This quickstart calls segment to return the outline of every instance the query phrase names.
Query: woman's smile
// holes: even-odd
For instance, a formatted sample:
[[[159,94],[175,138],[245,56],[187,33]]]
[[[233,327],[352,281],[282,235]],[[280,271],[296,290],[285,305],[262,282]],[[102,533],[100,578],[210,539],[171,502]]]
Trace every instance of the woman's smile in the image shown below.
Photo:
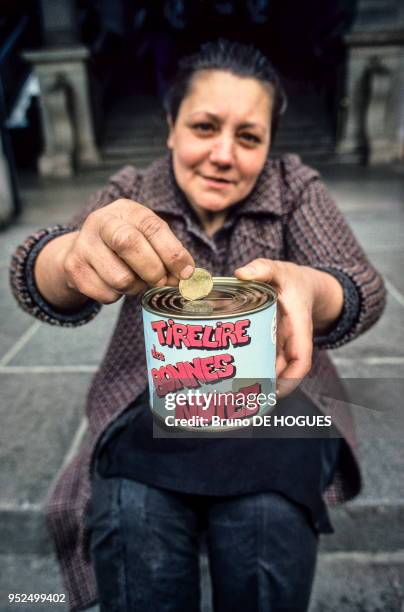
[[[220,177],[206,174],[197,173],[197,177],[198,176],[203,179],[204,182],[208,187],[219,190],[227,189],[237,184],[237,182],[224,177]]]

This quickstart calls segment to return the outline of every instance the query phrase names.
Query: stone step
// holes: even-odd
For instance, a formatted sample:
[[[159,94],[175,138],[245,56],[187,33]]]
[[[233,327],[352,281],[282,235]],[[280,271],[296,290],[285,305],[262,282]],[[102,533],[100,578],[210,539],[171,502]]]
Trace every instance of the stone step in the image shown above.
[[[116,150],[139,151],[145,152],[151,155],[158,154],[161,149],[166,150],[164,137],[149,136],[151,137],[135,134],[127,134],[121,137],[117,136],[107,139],[101,149],[104,155],[113,155]],[[283,148],[288,147],[288,151],[293,151],[297,148],[308,148],[312,147],[321,148],[328,148],[332,147],[332,140],[327,136],[320,132],[318,134],[312,133],[306,135],[300,131],[299,132],[287,134],[277,139],[274,145],[275,148]]]
[[[68,608],[65,591],[62,582],[57,562],[53,554],[44,556],[28,554],[0,554],[0,612],[56,612],[67,612]],[[41,603],[18,603],[10,602],[9,594],[43,594],[55,596],[59,595],[59,602],[54,601]]]
[[[133,118],[129,117],[121,117],[108,125],[104,129],[104,139],[118,136],[123,138],[127,137],[129,133],[133,132],[138,137],[154,137],[158,136],[163,137],[168,133],[167,124],[156,116],[151,118],[143,117],[139,118],[137,117]],[[281,136],[298,133],[309,134],[328,134],[326,129],[313,122],[305,122],[295,119],[281,126],[278,133]]]
[[[311,598],[310,612],[403,612],[404,592],[404,550],[393,553],[370,554],[366,553],[337,553],[320,555]]]
[[[116,163],[120,162],[123,165],[127,163],[144,166],[151,163],[167,153],[167,149],[159,143],[147,145],[133,141],[125,143],[123,142],[113,144],[103,147],[101,151],[103,164]],[[289,142],[277,142],[271,152],[272,156],[276,156],[293,151],[306,159],[317,160],[334,157],[333,147],[329,141],[319,139],[308,142],[303,141]]]
[[[325,552],[362,552],[366,553],[381,552],[393,552],[404,548],[404,531],[403,527],[404,503],[404,498],[402,502],[386,503],[378,501],[373,503],[355,502],[330,510],[331,519],[336,532],[331,536],[322,539],[321,549]],[[31,554],[46,555],[51,551],[52,547],[45,522],[44,511],[44,503],[29,507],[10,506],[0,505],[0,554]]]
[[[133,100],[126,100],[114,109],[106,122],[101,147],[103,157],[105,161],[120,159],[125,163],[138,163],[143,167],[165,152],[165,144],[167,129],[165,121],[155,99],[149,99],[150,111],[146,100],[133,98]],[[303,113],[300,108],[295,105],[289,109],[281,124],[273,152],[276,155],[288,152],[296,152],[312,162],[319,161],[325,161],[330,158],[334,158],[334,143],[328,127],[314,119],[309,113]]]
[[[155,137],[159,137],[164,138],[168,131],[166,123],[161,121],[156,117],[154,121],[148,120],[132,120],[129,118],[121,118],[119,122],[115,122],[109,126],[104,131],[104,140],[115,137],[124,138],[124,139],[133,134],[138,138]],[[288,137],[293,134],[318,135],[325,135],[329,137],[328,131],[325,128],[309,122],[305,123],[297,120],[281,126],[278,132],[278,137]]]
[[[404,550],[391,553],[321,553],[319,556],[309,612],[402,612],[404,597]],[[0,555],[0,612],[35,612],[39,610],[64,612],[68,610],[66,603],[47,603],[43,604],[17,603],[9,603],[8,597],[10,593],[30,594],[43,593],[63,596],[64,590],[56,561],[53,555],[44,556],[30,555]],[[201,555],[201,581],[202,591],[201,612],[212,612],[211,599],[211,588],[207,556]],[[98,606],[94,606],[90,612],[98,612]]]
[[[125,142],[110,144],[102,149],[102,156],[107,159],[111,158],[128,156],[133,157],[156,159],[165,154],[166,148],[160,143],[145,144],[138,142],[135,144],[129,141]]]

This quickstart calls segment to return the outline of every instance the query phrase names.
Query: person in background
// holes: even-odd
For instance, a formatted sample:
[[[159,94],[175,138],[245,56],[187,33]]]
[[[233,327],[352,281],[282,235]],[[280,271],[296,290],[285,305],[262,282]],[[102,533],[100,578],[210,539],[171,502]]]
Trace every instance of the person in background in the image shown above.
[[[198,53],[183,59],[166,98],[168,154],[143,171],[129,165],[114,175],[69,225],[45,228],[28,237],[14,254],[11,267],[11,286],[21,307],[44,322],[70,328],[90,322],[103,306],[122,300],[120,315],[104,359],[91,384],[86,409],[90,429],[77,454],[62,471],[47,503],[48,517],[72,610],[81,610],[98,602],[102,611],[198,611],[200,603],[199,572],[199,535],[205,532],[212,584],[214,611],[307,611],[315,568],[319,534],[333,532],[326,504],[351,499],[360,490],[360,474],[355,452],[355,436],[349,410],[315,392],[309,382],[336,376],[326,351],[353,340],[381,316],[385,297],[383,281],[366,257],[318,174],[292,153],[273,160],[271,148],[286,101],[279,79],[269,60],[253,47],[222,40],[205,44]],[[333,414],[335,430],[333,436],[235,439],[223,436],[187,439],[155,438],[149,406],[140,299],[146,287],[172,285],[191,275],[196,264],[215,275],[270,282],[278,291],[277,375],[280,387],[278,409],[281,414]]]

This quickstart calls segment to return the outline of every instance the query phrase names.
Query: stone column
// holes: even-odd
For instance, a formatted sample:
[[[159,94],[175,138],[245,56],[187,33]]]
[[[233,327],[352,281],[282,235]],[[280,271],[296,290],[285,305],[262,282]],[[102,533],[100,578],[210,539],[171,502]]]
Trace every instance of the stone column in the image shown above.
[[[398,128],[391,119],[395,116],[392,97],[394,90],[393,74],[387,66],[385,59],[375,55],[369,60],[366,71],[366,80],[368,84],[368,101],[365,118],[365,132],[367,139],[367,163],[372,164],[390,162],[399,158]]]
[[[0,229],[4,228],[20,211],[20,202],[18,194],[13,152],[7,125],[7,116],[3,83],[0,75]]]
[[[78,43],[76,27],[76,13],[74,0],[41,0],[42,18],[45,47],[31,51],[27,51],[22,55],[32,64],[39,81],[44,145],[44,151],[39,161],[39,172],[45,176],[72,176],[76,167],[96,166],[100,159],[95,140],[86,63],[89,56],[89,50]]]
[[[25,52],[24,57],[33,64],[35,72],[38,78],[41,92],[41,104],[45,149],[39,161],[39,172],[45,176],[69,176],[73,174],[75,166],[81,167],[97,165],[100,160],[95,141],[85,62],[90,54],[84,46],[54,48]]]
[[[363,116],[366,103],[365,70],[366,62],[365,58],[351,50],[349,56],[347,80],[346,97],[344,101],[346,110],[345,123],[342,127],[341,139],[337,145],[337,152],[340,158],[348,162],[356,162],[364,158],[366,146],[366,140]]]
[[[2,135],[0,131],[0,228],[4,225],[8,223],[14,214],[14,199],[11,180],[9,163],[4,153],[2,138]]]
[[[349,49],[349,57],[347,91],[348,112],[341,139],[336,150],[342,161],[360,161],[370,163],[390,162],[402,158],[404,145],[404,32],[353,33],[346,38]]]

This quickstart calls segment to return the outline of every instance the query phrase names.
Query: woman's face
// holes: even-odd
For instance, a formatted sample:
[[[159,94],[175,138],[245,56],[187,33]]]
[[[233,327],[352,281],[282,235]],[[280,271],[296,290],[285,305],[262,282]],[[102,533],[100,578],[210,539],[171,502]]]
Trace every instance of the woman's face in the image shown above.
[[[266,160],[270,143],[270,124],[272,108],[272,96],[269,89],[254,78],[239,77],[225,71],[210,70],[198,72],[194,77],[189,93],[181,103],[175,124],[169,121],[170,129],[167,145],[172,151],[174,173],[178,184],[195,210],[200,213],[223,211],[247,196],[253,188]]]

